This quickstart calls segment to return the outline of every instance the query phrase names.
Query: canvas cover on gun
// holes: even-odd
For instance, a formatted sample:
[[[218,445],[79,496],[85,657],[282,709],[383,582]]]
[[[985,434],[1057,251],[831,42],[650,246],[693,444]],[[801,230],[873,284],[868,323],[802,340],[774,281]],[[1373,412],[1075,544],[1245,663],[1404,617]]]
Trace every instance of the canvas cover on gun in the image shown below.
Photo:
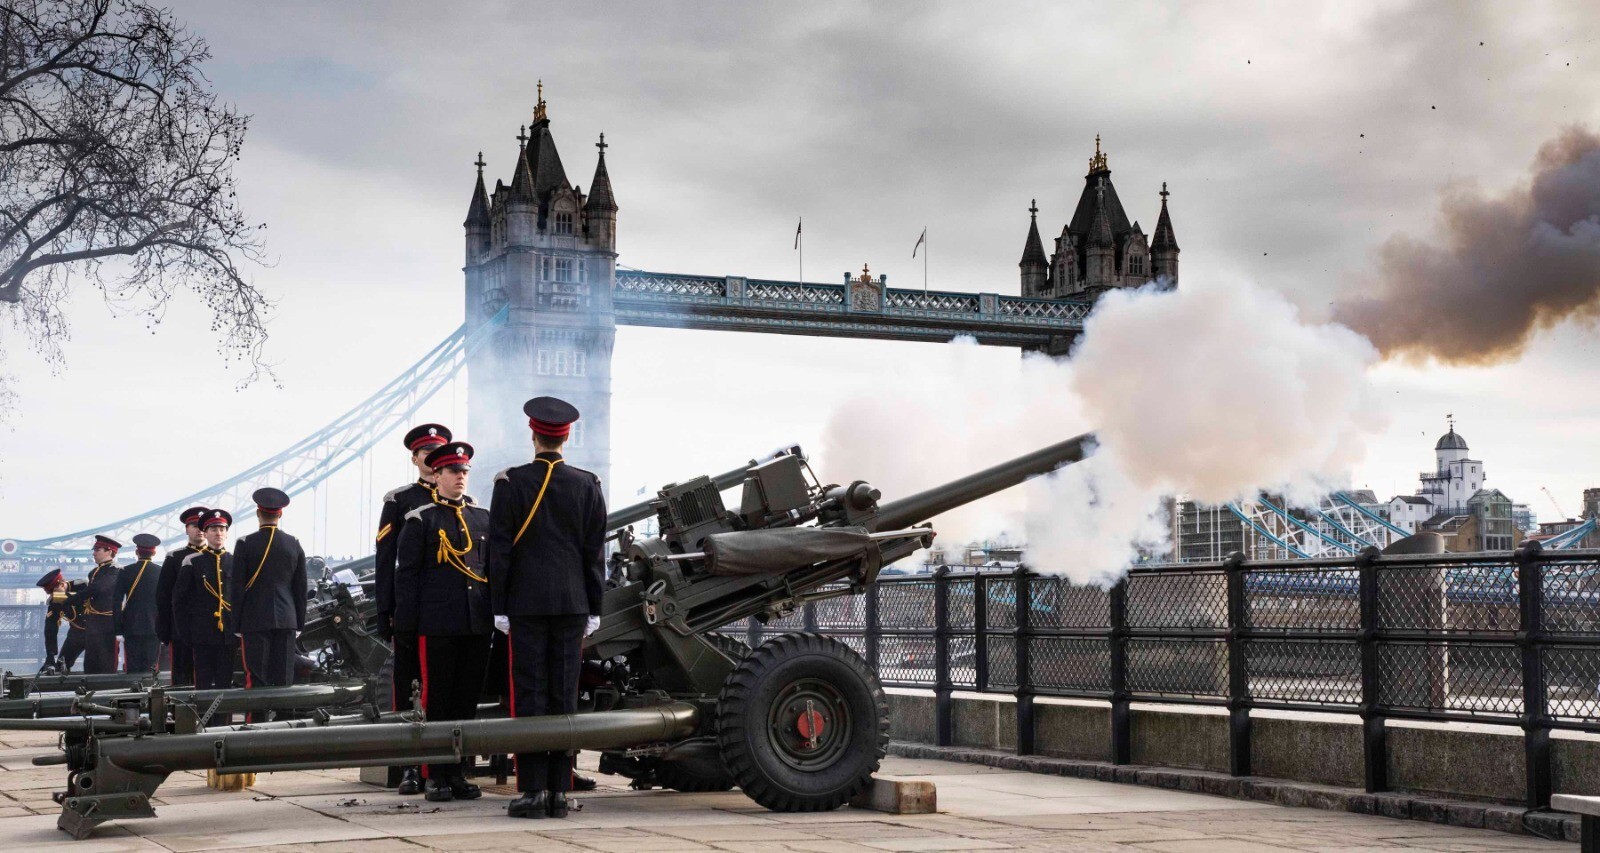
[[[708,571],[714,575],[747,575],[780,573],[822,562],[861,556],[877,546],[862,527],[798,527],[719,533],[707,536],[703,543],[708,559]]]

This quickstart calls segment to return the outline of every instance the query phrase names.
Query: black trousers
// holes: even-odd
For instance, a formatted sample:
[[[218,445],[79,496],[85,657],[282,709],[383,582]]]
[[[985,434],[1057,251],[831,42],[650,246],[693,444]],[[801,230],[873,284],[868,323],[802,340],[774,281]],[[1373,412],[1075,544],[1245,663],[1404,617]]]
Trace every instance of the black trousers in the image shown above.
[[[193,647],[185,641],[174,639],[168,646],[169,665],[171,684],[175,686],[189,686],[195,683],[193,664]]]
[[[84,653],[86,646],[86,629],[69,628],[66,637],[62,644],[60,651],[60,657],[63,663],[63,671],[69,671],[80,656]]]
[[[233,670],[233,661],[232,646],[224,644],[197,644],[191,646],[196,689],[223,689],[231,686]]]
[[[581,666],[583,631],[587,618],[585,614],[552,616],[510,616],[509,661],[512,684],[510,710],[513,718],[576,713],[579,671]],[[518,792],[525,793],[542,790],[565,792],[571,790],[573,766],[572,755],[566,751],[518,753],[516,759]]]
[[[159,640],[153,635],[124,636],[125,672],[132,674],[147,673],[156,669],[160,645]]]
[[[247,688],[265,686],[285,686],[293,683],[294,649],[294,631],[287,629],[245,633],[240,641],[245,673],[245,684]]]
[[[412,704],[413,682],[421,680],[418,653],[418,634],[395,632],[392,643],[394,658],[392,689],[392,710],[411,710]]]
[[[91,674],[116,672],[117,662],[117,634],[106,632],[90,631],[85,629],[85,672]]]
[[[470,635],[440,636],[416,635],[423,707],[429,722],[448,720],[474,719],[489,657],[490,635]],[[424,778],[447,779],[461,774],[461,763],[428,764],[422,768]]]

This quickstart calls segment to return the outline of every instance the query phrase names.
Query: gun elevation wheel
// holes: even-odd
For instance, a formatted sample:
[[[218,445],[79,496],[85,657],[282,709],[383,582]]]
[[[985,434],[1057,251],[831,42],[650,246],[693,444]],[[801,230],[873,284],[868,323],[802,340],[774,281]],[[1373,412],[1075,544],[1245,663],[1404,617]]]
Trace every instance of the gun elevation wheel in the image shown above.
[[[716,714],[716,735],[723,760],[736,784],[757,803],[775,811],[827,811],[843,805],[868,786],[885,753],[889,735],[887,700],[875,673],[853,649],[836,639],[808,632],[777,636],[753,650],[729,676],[719,696]]]

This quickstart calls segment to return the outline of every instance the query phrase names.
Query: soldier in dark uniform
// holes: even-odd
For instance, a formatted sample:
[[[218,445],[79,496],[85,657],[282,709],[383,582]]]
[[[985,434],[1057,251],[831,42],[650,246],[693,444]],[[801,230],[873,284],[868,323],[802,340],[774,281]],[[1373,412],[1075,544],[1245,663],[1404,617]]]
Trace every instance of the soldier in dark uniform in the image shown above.
[[[199,525],[204,516],[210,511],[206,508],[197,506],[182,510],[180,519],[189,540],[185,547],[168,553],[163,563],[157,586],[157,634],[162,643],[166,644],[171,682],[174,686],[185,686],[194,684],[193,655],[188,640],[188,627],[185,621],[174,617],[173,594],[180,566],[184,558],[203,549],[202,531]]]
[[[161,569],[151,565],[161,540],[153,534],[141,533],[134,537],[137,561],[119,571],[116,590],[118,609],[117,631],[123,639],[126,673],[149,673],[158,669],[157,606]]]
[[[116,594],[119,571],[113,560],[121,545],[118,541],[96,534],[92,552],[96,565],[88,575],[81,596],[82,621],[85,629],[85,672],[91,674],[116,672],[117,660],[117,620],[119,605]]]
[[[234,568],[233,555],[226,552],[226,537],[232,521],[231,514],[224,510],[210,509],[200,521],[206,546],[200,551],[187,555],[180,564],[173,597],[174,620],[185,625],[194,663],[195,686],[200,690],[231,687],[233,669],[231,604],[227,599],[228,579]]]
[[[537,453],[533,462],[501,471],[495,478],[490,521],[489,575],[492,606],[497,626],[509,635],[512,688],[511,714],[515,717],[575,713],[583,638],[598,628],[604,579],[605,503],[598,476],[564,463],[560,450],[579,414],[575,407],[554,397],[537,397],[525,405]],[[519,797],[508,805],[508,814],[518,818],[566,817],[573,778],[571,754],[561,751],[517,754],[516,759]]]
[[[428,423],[412,428],[402,440],[419,475],[416,481],[394,489],[385,495],[377,532],[374,575],[376,604],[381,635],[392,644],[394,658],[392,688],[392,711],[411,708],[413,685],[420,677],[417,645],[414,634],[394,631],[394,578],[399,536],[406,516],[410,511],[433,502],[435,475],[425,460],[432,451],[451,440],[452,431],[441,424]],[[421,793],[423,782],[418,767],[403,767],[397,792],[406,795]]]
[[[485,571],[489,513],[465,495],[473,448],[465,442],[452,441],[431,451],[426,461],[436,474],[436,492],[431,502],[407,512],[399,539],[394,586],[394,631],[417,637],[424,710],[429,721],[473,719],[484,680],[493,625]],[[459,763],[430,764],[423,768],[426,799],[437,802],[481,797],[480,788],[466,781]]]
[[[63,579],[61,570],[57,569],[43,575],[36,584],[47,592],[47,610],[44,629],[44,640],[46,655],[43,671],[67,673],[85,648],[85,629],[80,623],[79,585]],[[69,625],[68,633],[64,642],[59,641],[59,625],[64,619]]]
[[[293,680],[295,634],[304,627],[307,584],[306,557],[298,539],[278,529],[282,513],[291,500],[287,494],[276,488],[256,489],[252,497],[257,506],[258,530],[239,539],[234,546],[234,569],[227,598],[232,607],[234,630],[241,638],[246,687],[289,685]]]

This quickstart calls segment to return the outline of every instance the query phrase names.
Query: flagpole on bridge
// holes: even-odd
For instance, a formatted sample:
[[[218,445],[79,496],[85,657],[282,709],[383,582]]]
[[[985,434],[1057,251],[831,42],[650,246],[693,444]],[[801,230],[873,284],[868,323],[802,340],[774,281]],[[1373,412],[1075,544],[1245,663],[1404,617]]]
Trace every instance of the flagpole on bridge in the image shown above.
[[[800,284],[804,284],[803,273],[803,238],[802,234],[803,220],[801,216],[797,221],[797,228],[795,237],[794,248],[799,252],[799,265],[798,280]]]
[[[916,257],[920,248],[924,262],[924,292],[926,297],[928,290],[928,257],[929,251],[926,239],[928,227],[925,227],[913,249],[913,257]]]

